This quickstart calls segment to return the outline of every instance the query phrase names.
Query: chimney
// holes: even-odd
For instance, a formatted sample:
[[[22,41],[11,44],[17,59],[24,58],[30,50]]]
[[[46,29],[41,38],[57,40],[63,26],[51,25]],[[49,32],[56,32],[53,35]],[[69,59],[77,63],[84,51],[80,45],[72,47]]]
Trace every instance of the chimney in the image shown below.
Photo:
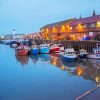
[[[93,16],[96,16],[95,10],[93,10]]]
[[[82,16],[80,15],[79,19],[82,19]]]

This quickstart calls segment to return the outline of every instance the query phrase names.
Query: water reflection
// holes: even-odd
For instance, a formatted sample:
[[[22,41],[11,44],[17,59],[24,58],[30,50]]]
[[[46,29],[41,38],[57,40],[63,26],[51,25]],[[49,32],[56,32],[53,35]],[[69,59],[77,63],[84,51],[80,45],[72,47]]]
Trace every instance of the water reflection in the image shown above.
[[[49,62],[50,60],[50,55],[48,54],[39,54],[39,59],[44,62]]]
[[[83,76],[86,80],[91,80],[97,83],[98,84],[100,84],[100,61],[98,60],[92,59],[88,59],[85,61],[79,61],[78,65],[75,70],[75,74],[79,76]]]
[[[35,65],[38,61],[39,57],[38,55],[30,55],[30,57],[32,60]]]
[[[21,65],[24,66],[22,65],[27,65],[29,61],[29,56],[28,55],[24,56],[15,55],[16,58],[18,62],[20,62]]]
[[[50,54],[50,63],[54,66],[59,68],[64,71],[68,70],[67,69],[62,63],[60,59],[60,55],[58,54]]]
[[[49,54],[51,55],[47,54],[40,54],[38,55],[30,55],[30,57],[34,64],[38,63],[39,60],[43,62],[48,62],[48,63],[53,65],[54,66],[59,68],[64,71],[66,71],[72,75],[77,76],[75,75],[83,77],[85,80],[91,80],[97,83],[98,84],[100,84],[100,60],[88,59],[83,59],[76,62],[68,62],[64,61],[61,59],[59,54]],[[18,62],[20,62],[21,65],[24,66],[22,65],[27,65],[29,60],[29,57],[27,56],[20,56],[16,55],[16,58]]]

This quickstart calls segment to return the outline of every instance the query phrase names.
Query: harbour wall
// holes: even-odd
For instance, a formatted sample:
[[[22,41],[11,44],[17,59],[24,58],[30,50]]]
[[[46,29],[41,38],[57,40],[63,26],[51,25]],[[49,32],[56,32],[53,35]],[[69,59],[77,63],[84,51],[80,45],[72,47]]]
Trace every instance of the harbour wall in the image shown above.
[[[77,52],[81,49],[85,49],[89,52],[92,52],[92,49],[98,45],[100,48],[100,41],[91,41],[93,40],[89,41],[69,41],[55,40],[30,40],[32,44],[33,41],[39,45],[43,43],[55,43],[64,45],[65,49],[68,48],[74,48],[76,52],[77,50]]]

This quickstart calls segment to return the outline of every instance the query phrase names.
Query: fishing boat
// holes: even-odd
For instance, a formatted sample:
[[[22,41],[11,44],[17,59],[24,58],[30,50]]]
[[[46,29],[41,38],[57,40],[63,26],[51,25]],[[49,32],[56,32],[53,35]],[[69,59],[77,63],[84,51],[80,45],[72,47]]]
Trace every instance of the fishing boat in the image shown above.
[[[69,48],[64,50],[66,51],[63,53],[62,51],[61,56],[61,58],[66,61],[75,61],[77,57],[77,56],[74,49],[73,48]]]
[[[60,51],[60,47],[56,44],[51,44],[50,49],[50,53],[59,53]]]
[[[28,46],[22,44],[16,48],[16,54],[22,56],[28,55],[29,50]]]
[[[29,46],[30,45],[30,41],[27,39],[26,38],[23,42],[23,44]]]
[[[58,44],[58,47],[60,47],[60,52],[64,52],[64,46],[62,44]]]
[[[20,42],[19,42],[15,40],[10,42],[10,47],[15,48],[19,45],[20,45]]]
[[[97,48],[93,48],[93,53],[89,53],[87,56],[88,58],[95,59],[100,59],[100,47],[95,47]]]
[[[50,52],[50,46],[47,44],[41,44],[39,48],[40,53],[47,54]]]
[[[80,49],[79,53],[79,57],[82,58],[86,58],[88,53],[87,54],[87,50],[83,49]]]
[[[31,47],[30,52],[31,54],[35,55],[39,53],[39,49],[37,45],[35,44]]]

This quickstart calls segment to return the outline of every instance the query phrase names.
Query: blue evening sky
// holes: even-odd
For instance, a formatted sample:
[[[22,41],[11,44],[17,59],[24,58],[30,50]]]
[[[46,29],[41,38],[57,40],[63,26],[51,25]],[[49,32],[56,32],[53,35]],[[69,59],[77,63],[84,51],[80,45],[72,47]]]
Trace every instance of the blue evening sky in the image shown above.
[[[39,31],[41,27],[47,24],[59,21],[64,20],[75,17],[79,18],[78,17],[82,14],[82,17],[90,16],[92,15],[92,11],[95,9],[97,14],[100,14],[100,0],[0,0],[0,34],[10,34],[12,29],[16,29],[16,33],[28,33],[35,32]]]

